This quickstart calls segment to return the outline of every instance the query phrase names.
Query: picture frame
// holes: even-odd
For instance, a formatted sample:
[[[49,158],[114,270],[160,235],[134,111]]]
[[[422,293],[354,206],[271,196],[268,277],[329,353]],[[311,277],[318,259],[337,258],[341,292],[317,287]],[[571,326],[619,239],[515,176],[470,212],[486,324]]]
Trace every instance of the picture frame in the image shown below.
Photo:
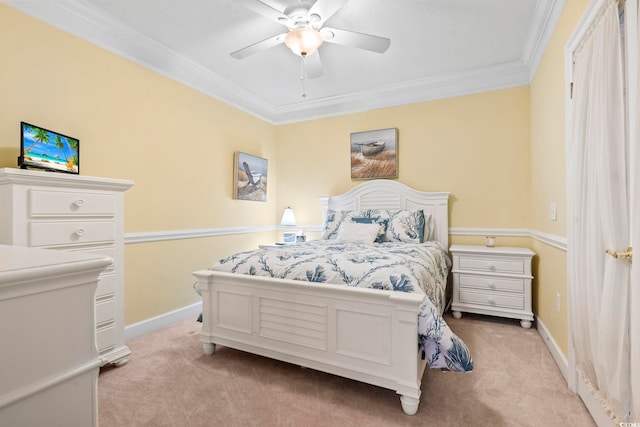
[[[350,133],[351,180],[359,180],[385,178],[398,178],[398,128],[383,129]]]
[[[267,194],[267,185],[268,163],[267,159],[238,151],[234,153],[234,175],[233,180],[234,184],[233,193],[235,199],[266,202]]]

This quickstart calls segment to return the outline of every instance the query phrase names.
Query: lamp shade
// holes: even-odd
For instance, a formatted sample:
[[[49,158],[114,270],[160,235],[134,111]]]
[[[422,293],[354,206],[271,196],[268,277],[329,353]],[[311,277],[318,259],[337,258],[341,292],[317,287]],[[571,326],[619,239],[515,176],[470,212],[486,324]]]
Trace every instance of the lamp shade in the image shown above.
[[[290,31],[285,38],[285,44],[296,54],[304,57],[313,54],[323,42],[322,36],[319,32],[309,28],[297,28]]]
[[[296,224],[296,220],[294,212],[292,208],[288,207],[284,209],[284,211],[282,216],[280,225],[285,226],[295,226]]]

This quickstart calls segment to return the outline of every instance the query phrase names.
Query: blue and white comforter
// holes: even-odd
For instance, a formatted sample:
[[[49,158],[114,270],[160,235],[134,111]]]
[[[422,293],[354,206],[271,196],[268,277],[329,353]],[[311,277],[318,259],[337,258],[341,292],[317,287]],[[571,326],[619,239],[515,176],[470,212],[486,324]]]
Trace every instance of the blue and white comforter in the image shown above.
[[[429,367],[468,373],[473,367],[469,349],[450,329],[441,315],[444,309],[447,276],[451,265],[450,258],[437,242],[413,243],[385,243],[370,245],[351,243],[338,243],[333,240],[319,240],[295,245],[241,252],[216,262],[210,269],[218,271],[360,287],[408,292],[424,293],[428,296],[422,305],[418,320],[419,338]]]

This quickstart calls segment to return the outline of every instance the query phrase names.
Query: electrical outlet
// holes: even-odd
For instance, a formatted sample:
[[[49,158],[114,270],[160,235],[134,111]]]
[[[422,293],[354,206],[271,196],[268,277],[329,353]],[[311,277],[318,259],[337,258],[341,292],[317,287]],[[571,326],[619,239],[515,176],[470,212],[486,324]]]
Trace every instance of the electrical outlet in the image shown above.
[[[557,219],[557,206],[555,202],[551,202],[549,206],[549,217],[551,221],[556,221]]]
[[[559,293],[556,293],[556,309],[557,313],[560,313],[561,311],[561,297]]]

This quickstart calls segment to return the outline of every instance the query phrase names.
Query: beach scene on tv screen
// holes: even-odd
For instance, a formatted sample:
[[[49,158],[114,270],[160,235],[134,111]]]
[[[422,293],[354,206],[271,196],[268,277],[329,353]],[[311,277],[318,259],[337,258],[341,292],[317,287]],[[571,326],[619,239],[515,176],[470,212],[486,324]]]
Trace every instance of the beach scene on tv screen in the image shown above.
[[[78,153],[79,147],[79,140],[64,136],[35,126],[27,125],[23,125],[23,144],[24,148],[23,157],[23,164],[27,166],[40,167],[74,173],[78,173],[79,169]]]

